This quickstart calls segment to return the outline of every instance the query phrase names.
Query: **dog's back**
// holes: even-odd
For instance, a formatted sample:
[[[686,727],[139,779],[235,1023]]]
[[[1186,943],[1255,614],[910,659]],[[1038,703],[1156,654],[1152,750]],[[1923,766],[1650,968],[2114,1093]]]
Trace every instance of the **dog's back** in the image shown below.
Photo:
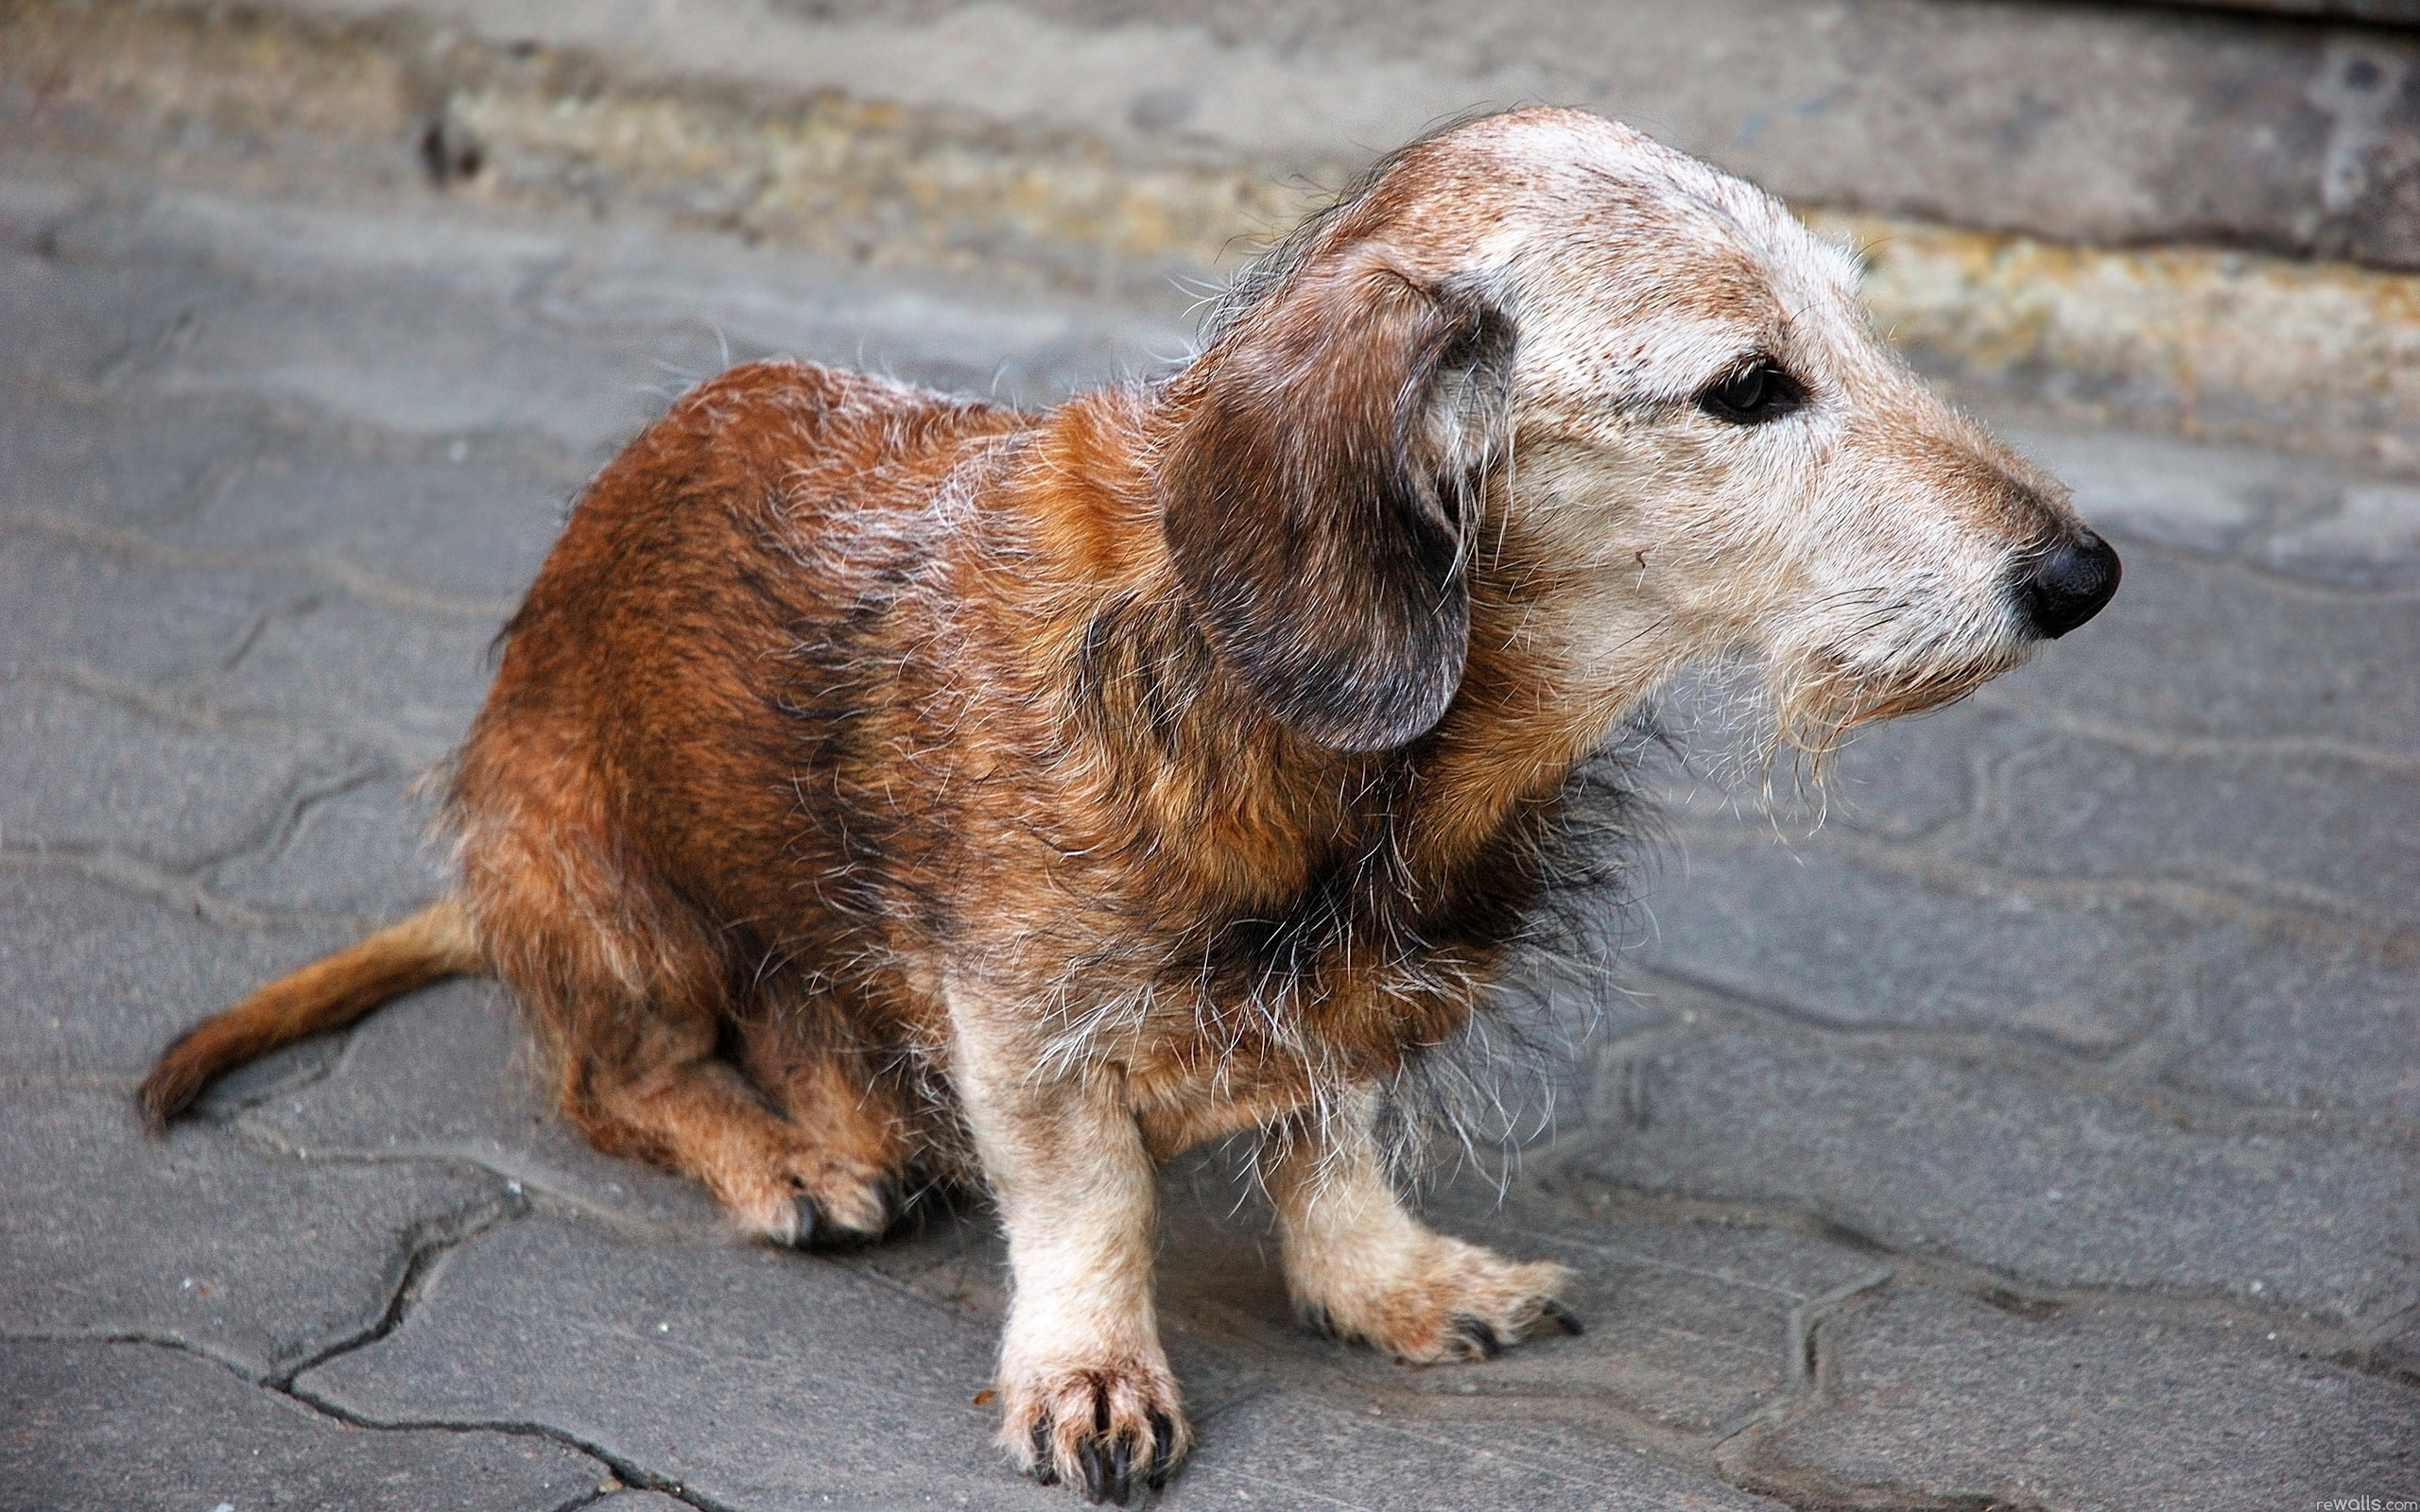
[[[910,854],[930,841],[914,805],[898,802],[897,758],[933,677],[920,580],[932,570],[941,487],[973,446],[1025,423],[1014,411],[798,363],[758,363],[734,369],[687,395],[595,480],[509,629],[493,693],[462,750],[449,816],[459,842],[465,901],[500,974],[515,987],[555,1058],[565,1108],[600,1146],[731,1173],[726,1196],[775,1236],[797,1240],[813,1222],[878,1228],[903,1136],[920,1106],[900,1052],[919,1014],[893,963],[923,908]],[[749,1193],[745,1174],[765,1172],[764,1146],[821,1143],[793,1190]],[[735,1028],[746,1088],[713,1058]],[[857,1181],[821,1169],[834,1159],[863,1167]],[[810,1126],[767,1113],[755,1090]],[[693,1145],[734,1145],[721,1161]]]

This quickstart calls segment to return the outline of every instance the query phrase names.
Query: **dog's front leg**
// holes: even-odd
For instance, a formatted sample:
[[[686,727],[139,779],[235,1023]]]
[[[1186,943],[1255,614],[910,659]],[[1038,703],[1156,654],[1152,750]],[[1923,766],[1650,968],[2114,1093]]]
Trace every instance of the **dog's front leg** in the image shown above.
[[[1009,1242],[1013,1291],[1001,1349],[998,1387],[1005,1414],[999,1440],[1021,1469],[1046,1483],[1066,1480],[1098,1503],[1107,1497],[1124,1504],[1135,1481],[1157,1488],[1191,1439],[1156,1328],[1152,1271],[1156,1172],[1114,1068],[1085,1068],[1057,1076],[1038,1072],[1030,1022],[962,989],[952,990],[950,1009],[955,1037],[953,1076],[986,1177],[1000,1208]]]
[[[1570,1279],[1564,1267],[1549,1263],[1521,1263],[1428,1229],[1404,1207],[1390,1179],[1375,1133],[1378,1095],[1358,1086],[1321,1109],[1305,1111],[1263,1135],[1262,1176],[1276,1208],[1288,1291],[1305,1318],[1324,1332],[1368,1342],[1414,1364],[1489,1357],[1545,1320],[1576,1333],[1582,1326],[1554,1297]]]

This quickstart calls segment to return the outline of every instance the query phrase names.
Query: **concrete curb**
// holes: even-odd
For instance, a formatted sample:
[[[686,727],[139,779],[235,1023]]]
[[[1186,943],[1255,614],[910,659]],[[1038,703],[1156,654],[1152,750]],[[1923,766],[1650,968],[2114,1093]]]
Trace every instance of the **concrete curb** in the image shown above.
[[[140,154],[192,177],[376,188],[431,176],[465,197],[664,217],[856,263],[965,268],[1143,304],[1174,305],[1187,282],[1215,278],[1351,175],[1367,147],[1253,153],[1200,135],[1150,139],[821,88],[804,91],[660,58],[645,68],[596,43],[598,20],[582,8],[503,4],[492,28],[438,6],[371,12],[348,0],[305,0],[256,9],[22,0],[0,8],[0,135],[36,148]],[[1863,249],[1876,313],[1920,365],[1954,386],[2105,420],[2333,455],[2387,472],[2420,472],[2420,275],[2198,246],[2093,247],[1815,207],[1810,222]]]

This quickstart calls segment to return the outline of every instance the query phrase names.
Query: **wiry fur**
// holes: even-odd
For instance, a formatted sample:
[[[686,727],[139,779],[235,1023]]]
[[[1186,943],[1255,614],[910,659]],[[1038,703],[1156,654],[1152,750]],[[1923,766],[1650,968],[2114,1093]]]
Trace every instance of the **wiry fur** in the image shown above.
[[[783,1242],[880,1231],[912,1178],[979,1175],[1000,1202],[1016,1281],[1000,1363],[1004,1446],[1026,1470],[1114,1496],[1164,1475],[1190,1439],[1151,1314],[1152,1170],[1176,1150],[1257,1129],[1291,1289],[1307,1316],[1420,1363],[1487,1353],[1552,1320],[1562,1274],[1430,1233],[1400,1203],[1385,1161],[1388,1091],[1451,1081],[1449,1054],[1504,1026],[1482,1013],[1512,952],[1539,948],[1637,822],[1618,762],[1588,765],[1677,668],[1720,653],[1759,654],[1784,729],[1819,748],[1852,723],[1942,700],[2016,662],[2031,641],[2018,578],[2052,541],[2090,541],[2051,484],[1926,395],[1867,328],[1848,265],[1756,190],[1592,116],[1536,110],[1472,122],[1408,148],[1236,283],[1196,360],[1165,381],[1099,389],[1037,416],[798,363],[749,364],[687,393],[594,481],[509,630],[495,685],[464,747],[451,795],[464,912],[549,1048],[562,1108],[595,1143],[697,1175],[753,1230]],[[1754,423],[1721,417],[1703,396],[1758,360],[1792,374],[1806,404]],[[187,1057],[180,1087],[224,1065]]]

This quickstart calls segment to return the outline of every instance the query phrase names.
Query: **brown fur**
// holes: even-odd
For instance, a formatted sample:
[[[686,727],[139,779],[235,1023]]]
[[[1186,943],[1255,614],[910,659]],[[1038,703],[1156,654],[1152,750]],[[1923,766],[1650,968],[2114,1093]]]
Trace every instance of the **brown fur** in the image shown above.
[[[1261,1128],[1292,1291],[1307,1314],[1419,1362],[1485,1353],[1550,1320],[1562,1275],[1428,1232],[1398,1204],[1374,1146],[1379,1086],[1466,1022],[1537,902],[1576,765],[1674,666],[1763,636],[1811,728],[1952,697],[2023,654],[2008,564],[2080,530],[2045,481],[1926,398],[1857,323],[1836,265],[1754,192],[1589,118],[1542,111],[1480,123],[1411,148],[1241,283],[1197,360],[1167,382],[1103,388],[1039,416],[788,361],[738,367],[685,395],[595,479],[507,632],[496,682],[461,751],[448,815],[459,843],[460,897],[260,992],[170,1051],[145,1096],[164,1116],[219,1069],[442,972],[490,964],[526,1006],[554,1065],[562,1108],[595,1144],[696,1175],[753,1231],[786,1242],[881,1231],[908,1180],[981,1174],[1000,1202],[1018,1285],[1002,1352],[1003,1443],[1028,1471],[1115,1496],[1164,1474],[1190,1439],[1151,1318],[1151,1165],[1200,1141]],[[1789,431],[1714,419],[1703,397],[1752,341],[1782,353],[1845,421]],[[1574,171],[1612,183],[1600,216],[1479,257],[1503,215],[1564,215]],[[1835,475],[1911,510],[1905,524],[1821,506]],[[1816,576],[1871,558],[1883,577],[1844,592]]]

